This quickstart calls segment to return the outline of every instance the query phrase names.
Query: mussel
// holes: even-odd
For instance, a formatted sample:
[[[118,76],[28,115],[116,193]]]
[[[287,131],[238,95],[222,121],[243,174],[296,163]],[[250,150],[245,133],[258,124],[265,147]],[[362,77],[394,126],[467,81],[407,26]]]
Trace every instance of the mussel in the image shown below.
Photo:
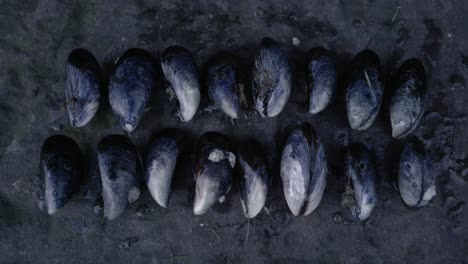
[[[75,127],[81,127],[87,124],[95,115],[100,105],[102,78],[99,64],[93,54],[84,49],[74,49],[69,55],[66,68],[65,93],[67,102],[66,104],[71,125]]]
[[[398,72],[395,85],[390,104],[390,115],[392,130],[392,136],[395,138],[403,138],[410,134],[417,126],[424,112],[424,101],[427,88],[425,70],[421,61],[415,58],[406,61],[402,64]]]
[[[67,203],[73,194],[77,189],[80,179],[82,171],[82,154],[76,142],[71,138],[61,135],[50,136],[43,144],[41,151],[41,162],[42,178],[44,186],[44,196],[45,204],[48,214],[53,214]]]
[[[132,142],[126,137],[122,135],[110,135],[101,139],[98,143],[97,149],[98,153],[98,163],[102,186],[102,193],[104,204],[104,216],[110,220],[114,219],[124,212],[128,205],[138,199],[140,195],[141,167],[140,159],[136,149]]]
[[[236,157],[232,150],[228,139],[223,135],[217,132],[207,132],[200,137],[197,144],[195,156],[195,162],[193,171],[196,182],[195,198],[193,211],[195,215],[200,215],[204,213],[217,201],[223,202],[231,187],[233,170],[236,163]]]
[[[407,206],[413,208],[423,207],[436,195],[435,176],[430,169],[430,163],[423,143],[415,137],[413,137],[404,145],[399,164],[398,173],[398,188],[402,199]]]
[[[323,48],[317,47],[309,50],[307,54],[307,63],[306,68],[307,84],[309,92],[309,106],[308,113],[314,115],[324,110],[330,103],[334,97],[337,89],[338,81],[338,75],[335,63],[330,52]]]
[[[179,115],[182,121],[186,122],[191,120],[196,113],[201,100],[200,89],[200,82],[196,65],[192,54],[184,48],[180,46],[171,46],[164,51],[161,56],[161,66],[166,79],[169,82],[171,91],[174,93],[179,105]]]
[[[244,214],[247,218],[253,218],[261,211],[265,204],[270,183],[270,174],[267,160],[265,154],[262,150],[261,144],[254,140],[248,140],[241,145],[237,153],[238,161],[238,166],[240,169],[240,194],[241,202]]]
[[[351,71],[347,85],[346,104],[347,115],[349,123],[352,129],[360,130],[364,130],[370,127],[378,115],[382,100],[384,88],[382,69],[378,56],[373,52],[369,50],[365,50],[356,55],[351,65]]]
[[[291,71],[287,56],[280,44],[269,38],[264,38],[261,43],[259,48],[255,56],[254,61],[252,79],[252,94],[254,101],[255,107],[262,117],[273,117],[279,114],[283,109],[287,103],[291,90]]]
[[[345,170],[346,176],[346,182],[345,191],[342,197],[342,205],[350,208],[353,216],[356,220],[363,221],[369,218],[377,202],[376,181],[376,170],[374,161],[375,157],[372,151],[362,144],[358,143],[354,143],[349,146],[346,158]]]
[[[289,208],[294,215],[307,215],[311,213],[316,209],[320,202],[326,185],[326,178],[328,170],[325,152],[323,146],[318,139],[314,129],[309,125],[305,123],[296,128],[289,134],[282,152],[280,173],[283,184],[283,191]]]
[[[145,166],[145,178],[148,189],[152,196],[159,205],[165,208],[168,206],[171,192],[171,187],[172,179],[181,149],[182,135],[176,131],[171,130],[164,133],[156,138],[150,145],[146,159]]]
[[[129,49],[118,59],[111,74],[109,82],[109,101],[113,111],[120,124],[127,132],[131,132],[135,130],[146,108],[152,90],[156,83],[156,70],[152,56],[147,52],[141,49]]]
[[[207,72],[207,84],[209,97],[212,103],[215,107],[234,119],[238,118],[240,111],[240,105],[239,90],[237,81],[236,64],[235,58],[231,54],[221,53],[216,56],[209,65]]]

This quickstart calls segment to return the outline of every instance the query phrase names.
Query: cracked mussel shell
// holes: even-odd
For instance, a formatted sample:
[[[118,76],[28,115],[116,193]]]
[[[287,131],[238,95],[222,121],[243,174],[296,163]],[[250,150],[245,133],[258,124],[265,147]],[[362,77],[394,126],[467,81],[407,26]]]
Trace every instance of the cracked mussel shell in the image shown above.
[[[289,208],[294,216],[303,215],[307,215],[311,213],[316,209],[320,202],[326,185],[326,179],[328,170],[325,151],[323,146],[318,139],[313,127],[305,123],[294,129],[288,136],[282,152],[280,169],[280,173],[283,184],[283,191]]]
[[[153,88],[156,84],[156,70],[152,56],[145,50],[133,48],[126,51],[116,62],[109,81],[109,101],[114,114],[122,127],[128,132],[133,132],[138,125],[142,116],[146,109],[149,98]]]
[[[307,58],[306,71],[309,99],[308,114],[314,115],[324,110],[331,102],[335,96],[338,84],[338,75],[336,65],[330,51],[320,47],[316,47],[309,50],[307,54]]]
[[[430,169],[430,161],[429,159],[423,143],[415,137],[413,137],[404,144],[400,158],[398,170],[398,188],[403,201],[409,208],[419,208],[425,206],[436,194],[436,178]]]
[[[200,89],[200,83],[199,74],[192,54],[186,49],[180,46],[170,46],[161,54],[161,64],[162,70],[169,85],[169,89],[172,94],[177,100],[179,109],[178,110],[178,114],[182,121],[187,122],[191,120],[196,113],[200,103],[201,98]]]
[[[247,218],[253,218],[261,211],[265,204],[269,187],[271,180],[270,172],[265,153],[263,152],[261,144],[254,140],[248,140],[240,145],[237,152],[238,162],[237,164],[240,172],[240,193],[241,203],[244,213]]]
[[[97,151],[97,157],[99,170],[102,186],[102,193],[104,205],[104,216],[110,220],[114,219],[123,213],[129,204],[134,202],[140,197],[141,166],[140,159],[136,149],[130,139],[122,135],[110,135],[103,138],[98,142]]]
[[[41,168],[44,197],[45,206],[49,215],[53,214],[67,203],[78,188],[82,174],[82,170],[83,160],[81,152],[78,145],[72,138],[61,135],[54,135],[45,140],[41,149]]]
[[[101,95],[102,77],[100,67],[98,62],[92,53],[84,49],[79,48],[74,50],[69,54],[66,66],[65,91],[66,103],[70,124],[75,127],[83,127],[94,117],[98,110],[100,103]]]
[[[193,211],[195,215],[200,215],[206,212],[216,201],[223,202],[231,187],[233,171],[236,164],[236,157],[232,150],[228,139],[223,135],[217,132],[207,132],[199,138],[196,148],[194,167],[193,171],[196,183],[195,196]]]
[[[255,107],[262,117],[273,117],[278,115],[286,105],[290,95],[291,89],[291,71],[288,59],[280,44],[270,38],[266,38],[262,40],[254,59],[252,78],[252,94]]]
[[[367,220],[370,216],[377,202],[376,179],[375,157],[372,151],[362,144],[358,143],[353,143],[348,148],[345,164],[346,183],[345,187],[345,191],[342,195],[342,205],[350,208],[352,214],[355,219],[361,221]]]
[[[160,206],[166,208],[168,207],[171,193],[171,185],[173,176],[181,150],[183,137],[182,133],[174,130],[168,130],[159,135],[150,145],[146,157],[144,170],[145,172],[145,179],[147,187],[151,195]]]
[[[213,58],[208,67],[206,80],[208,89],[208,93],[211,103],[217,108],[233,119],[238,119],[240,112],[240,100],[236,69],[236,60],[231,54],[225,53],[220,53]]]
[[[392,131],[392,136],[395,138],[403,138],[409,135],[417,126],[424,112],[424,104],[427,88],[426,75],[424,67],[422,63],[419,59],[413,58],[405,61],[401,66],[396,77],[394,89],[391,98],[389,111],[390,115]]]
[[[351,70],[347,85],[346,100],[346,106],[348,121],[352,129],[359,130],[364,130],[370,127],[376,118],[379,112],[381,106],[384,89],[383,74],[379,58],[373,51],[365,50],[355,56],[351,64]]]

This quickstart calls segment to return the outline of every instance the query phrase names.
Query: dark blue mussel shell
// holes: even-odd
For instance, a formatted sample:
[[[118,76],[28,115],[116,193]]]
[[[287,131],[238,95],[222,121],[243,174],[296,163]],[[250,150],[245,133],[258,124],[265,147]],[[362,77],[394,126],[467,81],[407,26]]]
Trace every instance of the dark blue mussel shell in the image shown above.
[[[165,208],[168,206],[171,192],[171,185],[174,172],[176,167],[177,161],[181,151],[181,143],[183,138],[182,134],[175,131],[168,131],[158,136],[150,145],[145,162],[145,176],[146,184],[152,196],[159,205]]]
[[[398,188],[402,199],[407,206],[413,208],[417,208],[425,206],[436,194],[436,179],[435,174],[431,172],[429,159],[423,143],[415,137],[413,137],[404,145],[400,159],[398,171]]]
[[[424,102],[427,89],[426,76],[424,67],[422,63],[419,59],[414,58],[406,61],[402,64],[398,72],[395,85],[391,99],[390,106],[390,115],[392,130],[392,136],[395,138],[403,138],[410,134],[417,126],[424,112]]]
[[[262,40],[255,56],[252,77],[252,94],[256,110],[259,112],[262,117],[273,117],[279,114],[283,109],[287,103],[291,90],[291,71],[287,56],[280,45],[269,37]]]
[[[104,204],[104,216],[110,220],[114,219],[124,212],[129,204],[137,200],[140,194],[140,190],[141,172],[142,170],[139,156],[135,147],[131,141],[126,137],[122,135],[110,135],[101,139],[98,143],[97,150],[98,154],[97,158],[102,185],[102,193]]]
[[[347,85],[346,104],[347,115],[349,123],[352,129],[363,130],[369,128],[376,118],[379,112],[382,100],[384,89],[383,75],[379,58],[375,53],[369,50],[365,50],[356,55],[351,65],[351,71]]]
[[[177,99],[179,107],[179,115],[182,121],[187,122],[193,118],[197,111],[201,99],[200,90],[200,82],[197,68],[192,54],[186,49],[180,46],[171,46],[164,51],[161,56],[161,66],[166,79],[169,83],[173,93]]]
[[[98,110],[100,104],[102,79],[99,64],[93,54],[84,49],[74,49],[69,55],[66,68],[65,93],[67,102],[66,104],[71,125],[75,127],[81,127],[85,125],[94,117]]]
[[[207,73],[207,84],[209,97],[212,103],[215,107],[234,119],[238,118],[240,111],[240,101],[236,70],[236,63],[235,59],[231,54],[221,53],[216,56],[209,65]]]
[[[199,138],[196,148],[194,168],[193,171],[196,182],[195,198],[193,211],[195,215],[200,215],[204,213],[214,204],[219,200],[220,202],[224,201],[224,197],[229,191],[231,187],[233,170],[236,163],[236,157],[232,150],[228,139],[223,135],[217,132],[207,132]]]
[[[319,141],[313,127],[306,123],[296,128],[289,134],[282,152],[280,173],[283,184],[283,191],[289,208],[295,216],[302,215],[307,215],[313,212],[318,206],[321,200],[326,184],[326,178],[328,170],[325,152],[323,146]]]
[[[120,124],[126,131],[131,132],[135,130],[145,110],[152,90],[156,83],[156,70],[152,56],[146,51],[139,49],[129,49],[118,59],[115,65],[109,81],[109,102],[116,117]]]
[[[45,140],[42,146],[41,153],[41,164],[42,176],[44,187],[44,192],[45,204],[48,214],[52,214],[65,205],[71,197],[75,190],[77,190],[82,172],[82,154],[76,142],[71,138],[61,135],[54,135]]]
[[[322,47],[317,47],[309,50],[307,54],[307,63],[306,68],[307,84],[309,92],[309,104],[308,113],[314,115],[324,110],[330,103],[335,96],[338,84],[338,75],[335,63],[330,52]]]
[[[267,195],[271,179],[267,160],[260,143],[254,140],[249,140],[242,143],[238,149],[237,155],[238,159],[238,166],[240,169],[240,196],[244,214],[248,218],[254,218],[263,208],[267,198]]]
[[[376,179],[375,157],[372,151],[362,144],[358,143],[354,143],[349,146],[346,158],[346,166],[345,170],[346,176],[346,193],[350,194],[352,202],[348,204],[354,217],[359,221],[363,221],[369,218],[377,202]]]

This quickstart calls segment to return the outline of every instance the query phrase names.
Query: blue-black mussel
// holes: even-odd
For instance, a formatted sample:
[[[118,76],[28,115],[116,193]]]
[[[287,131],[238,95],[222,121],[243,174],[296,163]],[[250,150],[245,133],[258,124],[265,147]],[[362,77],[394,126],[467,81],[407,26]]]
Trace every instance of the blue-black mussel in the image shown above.
[[[309,50],[307,54],[307,62],[306,69],[307,85],[309,93],[309,100],[308,113],[314,115],[324,110],[331,102],[335,96],[338,84],[338,75],[335,63],[330,51],[320,47],[316,47]]]
[[[233,171],[236,163],[236,157],[228,140],[225,136],[217,132],[207,132],[199,138],[196,148],[194,168],[193,171],[196,182],[195,198],[193,210],[195,215],[200,215],[204,213],[214,204],[218,201],[223,202],[231,187]]]
[[[206,80],[207,84],[209,97],[213,105],[230,117],[234,119],[238,118],[240,111],[240,102],[239,89],[237,77],[236,61],[233,55],[226,53],[220,53],[214,57],[208,67]]]
[[[192,54],[186,49],[180,46],[171,46],[164,51],[161,56],[161,66],[166,79],[168,82],[170,91],[177,100],[179,108],[178,114],[182,121],[186,122],[191,120],[196,113],[201,100],[199,74]]]
[[[156,83],[156,70],[152,56],[146,51],[139,49],[128,49],[116,62],[109,81],[109,102],[116,117],[122,127],[128,132],[134,131],[138,125],[142,116],[146,109],[150,95]]]
[[[424,104],[427,87],[425,70],[421,61],[415,58],[403,62],[396,77],[394,89],[392,93],[390,104],[390,115],[392,130],[392,136],[395,138],[403,138],[410,134],[417,126],[424,112]]]
[[[263,152],[261,144],[254,140],[248,140],[240,145],[237,152],[238,163],[237,163],[240,170],[240,194],[241,202],[244,214],[247,218],[253,218],[261,211],[265,204],[270,183],[271,180],[269,168],[265,153]]]
[[[102,79],[99,64],[93,54],[86,50],[78,48],[72,51],[69,55],[67,61],[65,87],[66,102],[70,124],[75,127],[81,127],[87,124],[95,115],[98,110],[100,104]]]
[[[103,138],[98,142],[97,151],[98,166],[102,184],[102,193],[104,204],[104,216],[110,220],[114,219],[124,212],[128,205],[138,199],[140,195],[140,188],[142,168],[140,159],[136,149],[130,139],[122,135],[110,135]]]
[[[347,85],[346,102],[346,106],[348,121],[352,129],[363,130],[369,128],[376,118],[379,112],[381,106],[384,89],[383,74],[379,58],[375,53],[369,50],[365,50],[356,55],[351,64],[350,74]]]
[[[358,143],[354,143],[349,146],[345,163],[345,171],[346,177],[345,184],[345,191],[342,196],[342,205],[350,208],[352,214],[356,220],[363,221],[369,218],[377,202],[376,178],[375,157],[372,151],[362,144]]]
[[[174,130],[168,130],[156,137],[150,145],[147,154],[145,164],[145,176],[146,184],[150,193],[156,202],[161,206],[165,208],[168,206],[171,193],[171,185],[174,172],[181,152],[183,136],[181,132]]]
[[[411,208],[417,208],[425,206],[436,194],[436,180],[435,175],[431,170],[431,165],[423,143],[415,137],[413,137],[406,142],[401,153],[398,171],[398,188],[402,199],[407,206]]]
[[[252,94],[255,107],[262,117],[273,117],[279,114],[286,105],[290,95],[291,89],[291,71],[288,59],[286,54],[279,43],[270,38],[266,38],[262,40],[254,59],[252,78]]]
[[[280,173],[283,184],[283,191],[288,205],[291,211],[295,216],[300,215],[307,215],[311,213],[316,209],[320,202],[326,185],[326,179],[328,170],[325,152],[323,147],[318,138],[313,127],[305,123],[291,131],[287,139],[282,152]]]
[[[45,140],[42,146],[41,153],[41,167],[44,195],[44,201],[48,214],[52,214],[65,205],[69,200],[78,187],[82,173],[82,168],[83,160],[81,152],[76,142],[72,139],[66,136],[60,135],[54,135]]]

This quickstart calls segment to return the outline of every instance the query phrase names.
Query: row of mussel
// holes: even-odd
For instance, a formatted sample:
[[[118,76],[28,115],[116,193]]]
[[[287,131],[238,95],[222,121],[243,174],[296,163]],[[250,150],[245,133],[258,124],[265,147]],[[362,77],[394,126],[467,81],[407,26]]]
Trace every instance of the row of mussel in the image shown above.
[[[156,66],[150,54],[142,49],[129,49],[116,62],[109,78],[108,88],[110,105],[121,126],[128,132],[135,130],[145,110],[152,90],[156,83]],[[274,117],[282,111],[290,97],[292,83],[291,68],[286,54],[280,44],[269,38],[265,38],[261,43],[255,55],[251,77],[251,97],[255,108],[262,117]],[[346,102],[347,118],[352,129],[361,130],[369,128],[376,118],[381,107],[384,90],[384,82],[382,69],[378,56],[370,50],[363,50],[353,59],[347,79]],[[83,49],[75,49],[69,56],[67,65],[66,84],[67,107],[71,124],[76,127],[84,126],[92,119],[99,107],[103,83],[99,64],[91,53]],[[393,137],[402,138],[410,134],[417,125],[422,115],[426,90],[426,77],[424,67],[420,60],[412,58],[406,61],[401,65],[392,88],[389,111]],[[169,86],[170,94],[176,98],[178,103],[178,115],[182,121],[190,121],[196,113],[201,99],[201,82],[195,61],[191,53],[181,46],[170,46],[161,55],[161,67]],[[206,79],[208,94],[213,105],[232,118],[238,118],[241,111],[242,90],[239,86],[236,59],[232,54],[220,53],[212,60],[208,67]],[[306,76],[309,95],[309,114],[317,114],[326,108],[336,96],[338,87],[338,75],[333,53],[322,48],[313,48],[307,54]]]
[[[184,134],[176,130],[168,130],[157,137],[149,146],[143,164],[139,154],[129,138],[122,135],[110,135],[103,138],[97,143],[97,160],[102,186],[102,196],[104,204],[104,216],[110,219],[114,219],[124,212],[128,205],[139,198],[142,186],[146,185],[151,195],[160,206],[165,207],[169,205],[173,175],[183,149]],[[254,218],[262,209],[266,201],[271,179],[271,171],[265,154],[260,143],[254,140],[247,141],[234,148],[232,143],[223,135],[217,132],[208,132],[200,136],[194,152],[193,173],[196,183],[193,213],[200,216],[218,201],[223,202],[225,195],[230,191],[234,176],[239,174],[240,198],[245,217]],[[289,208],[294,215],[308,215],[316,209],[320,202],[326,186],[328,168],[325,150],[312,127],[305,123],[290,132],[284,145],[281,156],[280,171],[285,199]],[[74,193],[82,174],[82,154],[76,142],[67,136],[55,135],[47,139],[43,144],[41,154],[41,166],[44,182],[44,195],[45,205],[49,214],[64,206]],[[356,220],[361,221],[369,218],[377,202],[376,171],[373,152],[362,144],[354,143],[349,146],[346,158],[345,167],[346,186],[342,198],[342,205],[348,207]],[[405,144],[399,160],[397,185],[402,199],[407,206],[414,208],[421,207],[428,203],[435,194],[435,179],[429,168],[429,164],[423,143],[413,137]]]

